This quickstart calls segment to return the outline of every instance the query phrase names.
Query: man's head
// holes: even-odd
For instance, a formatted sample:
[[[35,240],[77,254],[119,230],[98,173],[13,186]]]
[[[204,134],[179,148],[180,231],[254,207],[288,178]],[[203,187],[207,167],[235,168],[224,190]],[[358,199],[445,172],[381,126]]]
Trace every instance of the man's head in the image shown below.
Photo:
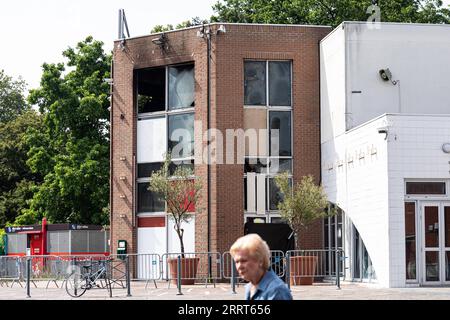
[[[270,250],[266,242],[257,234],[250,234],[236,240],[236,241],[232,246],[230,250],[231,255],[235,261],[237,271],[242,278],[255,284],[269,267],[270,263]]]

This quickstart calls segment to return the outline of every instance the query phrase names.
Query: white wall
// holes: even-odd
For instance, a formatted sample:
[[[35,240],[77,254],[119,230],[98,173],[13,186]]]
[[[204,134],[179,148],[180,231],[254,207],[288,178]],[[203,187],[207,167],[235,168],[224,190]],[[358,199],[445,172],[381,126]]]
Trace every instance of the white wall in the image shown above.
[[[443,153],[442,148],[443,143],[450,143],[450,115],[445,116],[407,115],[388,115],[389,131],[388,145],[389,161],[389,186],[390,240],[391,286],[400,287],[405,285],[405,253],[404,204],[405,194],[404,187],[405,179],[450,179],[450,154]]]
[[[137,163],[163,162],[164,156],[163,156],[167,149],[167,132],[166,117],[161,117],[159,118],[155,118],[143,120],[139,120],[137,123]]]
[[[183,238],[185,253],[191,253],[195,252],[195,218],[192,218],[189,223],[182,223],[182,227],[184,230],[184,234]],[[172,219],[168,219],[168,253],[181,253],[179,238],[173,227],[174,223]]]
[[[346,66],[347,84],[347,129],[357,126],[385,113],[410,113],[433,114],[450,114],[450,82],[448,78],[450,71],[450,25],[440,25],[382,23],[380,29],[369,29],[365,23],[345,23],[347,62]],[[380,80],[379,69],[390,68],[394,80],[401,80],[397,85]],[[363,93],[352,93],[352,91],[360,91]]]
[[[334,139],[322,144],[322,183],[330,201],[335,203],[344,210],[346,215],[354,224],[364,242],[376,272],[378,284],[389,287],[389,249],[388,207],[387,146],[383,135],[378,133],[377,128],[385,125],[385,118],[381,117],[339,136]],[[350,256],[352,247],[347,243],[350,230],[346,230],[346,255]]]
[[[166,227],[152,227],[150,228],[138,228],[137,235],[137,252],[139,255],[148,254],[158,254],[161,256],[166,253],[167,243]],[[152,264],[154,259],[149,256],[138,256],[138,279],[149,279],[152,275],[155,276],[155,272],[157,266]]]
[[[320,42],[320,69],[321,85],[320,89],[321,101],[321,143],[328,141],[339,134],[345,132],[345,34],[342,28],[338,27],[329,35]]]

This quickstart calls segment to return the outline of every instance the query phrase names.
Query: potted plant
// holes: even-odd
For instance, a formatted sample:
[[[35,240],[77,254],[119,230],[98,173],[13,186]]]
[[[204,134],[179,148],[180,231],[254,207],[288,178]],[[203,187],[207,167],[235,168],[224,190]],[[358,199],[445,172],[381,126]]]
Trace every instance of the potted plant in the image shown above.
[[[283,198],[278,205],[282,219],[286,221],[294,231],[295,237],[295,247],[299,250],[299,238],[300,232],[306,230],[310,224],[318,219],[327,217],[336,213],[331,208],[325,209],[329,207],[327,198],[322,187],[314,183],[314,179],[312,175],[304,176],[299,183],[292,187],[287,172],[275,177],[276,185],[283,194]],[[307,256],[297,255],[291,257],[289,262],[290,278],[291,285],[295,285],[299,284],[306,285],[311,285],[314,280],[315,271],[318,260],[318,256]]]
[[[198,178],[194,176],[192,168],[182,164],[177,165],[173,171],[171,165],[172,164],[171,155],[167,154],[161,169],[153,173],[150,180],[149,189],[159,195],[166,203],[166,211],[170,219],[174,220],[174,229],[178,237],[180,243],[181,257],[181,276],[183,285],[194,284],[199,261],[199,257],[185,257],[185,251],[183,238],[184,234],[183,223],[188,223],[192,220],[194,212],[199,210],[198,205],[202,185]],[[171,274],[171,278],[176,284],[178,269],[178,258],[168,258],[168,263]]]

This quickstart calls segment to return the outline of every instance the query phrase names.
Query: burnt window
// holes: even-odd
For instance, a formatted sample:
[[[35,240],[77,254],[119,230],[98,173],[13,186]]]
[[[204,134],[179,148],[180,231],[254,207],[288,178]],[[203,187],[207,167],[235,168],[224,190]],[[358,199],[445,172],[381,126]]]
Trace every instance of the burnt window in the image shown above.
[[[445,195],[446,193],[446,187],[445,182],[407,182],[406,185],[406,194],[413,195]]]
[[[164,66],[163,68],[141,69],[136,71],[137,85],[137,101],[138,113],[147,113],[152,112],[165,111],[165,106],[166,96],[165,92],[166,82],[166,70]]]

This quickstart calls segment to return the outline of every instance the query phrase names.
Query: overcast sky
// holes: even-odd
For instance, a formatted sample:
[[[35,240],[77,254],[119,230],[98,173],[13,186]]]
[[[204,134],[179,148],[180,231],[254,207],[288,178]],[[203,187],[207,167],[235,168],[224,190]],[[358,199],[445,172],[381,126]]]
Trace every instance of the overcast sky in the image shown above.
[[[87,36],[92,35],[94,39],[103,41],[105,45],[105,50],[110,51],[118,32],[118,9],[123,8],[125,11],[131,36],[147,35],[156,24],[177,24],[193,17],[208,18],[213,14],[212,6],[217,0],[197,0],[193,1],[183,0],[49,0],[9,0],[1,2],[0,13],[0,24],[2,28],[0,51],[0,69],[4,69],[7,74],[15,78],[21,76],[28,84],[28,88],[34,88],[39,85],[41,74],[41,65],[45,62],[51,63],[64,61],[61,53],[69,46],[73,47]],[[446,0],[445,3],[449,4],[450,0]]]

